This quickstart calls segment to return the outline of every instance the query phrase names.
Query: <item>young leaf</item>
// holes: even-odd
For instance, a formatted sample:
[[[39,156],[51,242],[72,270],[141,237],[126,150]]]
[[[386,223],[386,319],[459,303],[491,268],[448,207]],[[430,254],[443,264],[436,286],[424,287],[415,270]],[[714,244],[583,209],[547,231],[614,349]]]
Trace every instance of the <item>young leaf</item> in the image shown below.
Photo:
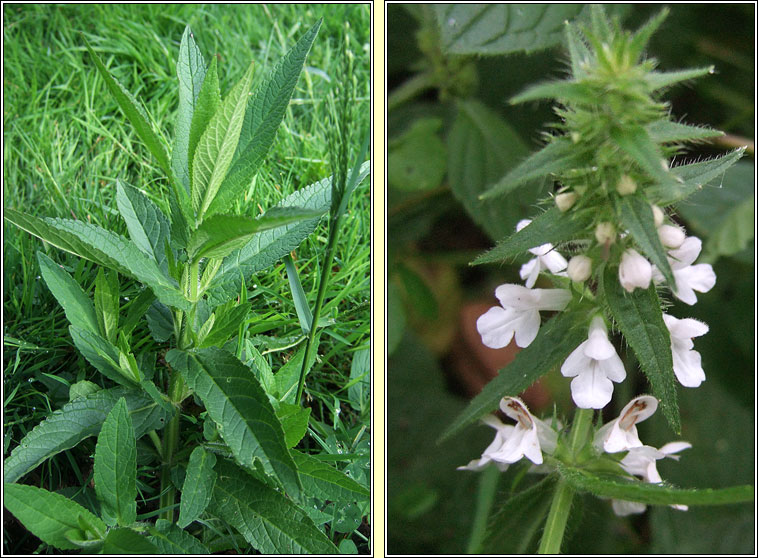
[[[297,465],[304,492],[312,497],[320,499],[341,502],[357,502],[370,500],[370,493],[369,489],[337,469],[318,459],[307,454],[292,450],[292,455]]]
[[[167,399],[158,389],[152,381],[147,379],[140,380],[140,385],[155,403],[161,407],[164,411],[170,415],[173,415],[175,409]]]
[[[337,554],[337,549],[329,539],[317,528],[305,512],[287,499],[280,493],[263,484],[229,461],[222,458],[217,464],[218,477],[208,511],[227,522],[240,532],[247,541],[263,554]]]
[[[196,447],[191,454],[182,489],[179,518],[176,525],[184,529],[204,512],[210,501],[217,475],[213,469],[216,462],[216,457],[213,453],[207,452],[201,447]]]
[[[110,525],[130,526],[136,521],[136,440],[134,430],[127,406],[126,399],[121,397],[109,413],[101,428],[96,446],[94,464],[94,478],[96,494],[101,504],[101,513],[106,523]]]
[[[155,297],[150,289],[148,288],[141,291],[139,295],[129,304],[126,318],[122,324],[120,331],[126,335],[130,333],[145,314],[148,309],[155,299]]]
[[[70,550],[80,548],[66,537],[66,533],[73,530],[80,531],[79,517],[84,516],[88,522],[105,534],[106,528],[105,523],[91,512],[66,496],[33,486],[5,483],[3,491],[4,506],[34,535],[47,544],[62,550]],[[6,478],[8,474],[6,469]]]
[[[221,101],[219,82],[217,71],[217,57],[213,56],[198,96],[192,117],[189,137],[188,142],[188,160],[190,163],[194,160],[194,156],[198,143],[211,119],[216,112]],[[189,165],[190,175],[190,183],[192,183],[192,164]]]
[[[212,327],[205,338],[198,344],[197,348],[204,348],[214,346],[222,346],[238,332],[239,326],[247,317],[250,309],[249,305],[243,303],[238,305],[232,302],[215,309],[215,320]]]
[[[164,519],[158,519],[154,526],[149,529],[150,534],[149,539],[158,549],[159,553],[171,555],[186,554],[210,554],[210,550],[197,539],[176,525]]]
[[[106,536],[102,551],[103,554],[118,555],[129,554],[154,555],[158,555],[158,549],[149,539],[132,529],[120,527],[109,530]]]
[[[293,300],[302,332],[307,335],[312,325],[313,317],[309,307],[308,302],[293,261],[291,255],[287,255],[283,258]]]
[[[651,90],[651,91],[671,86],[677,83],[690,80],[695,78],[714,73],[714,66],[709,67],[668,72],[648,72],[644,78]]]
[[[165,247],[166,242],[170,242],[170,230],[171,226],[168,219],[163,213],[150,199],[137,189],[117,179],[117,204],[120,212],[126,223],[131,240],[141,251],[156,262],[163,272],[167,274],[168,270]]]
[[[140,139],[144,142],[166,174],[171,176],[171,168],[165,147],[153,129],[145,112],[130,93],[116,80],[112,76],[105,67],[100,59],[84,38],[85,45],[108,89],[117,102],[127,118],[132,124]]]
[[[674,377],[670,335],[662,317],[661,306],[653,284],[647,290],[637,289],[628,294],[621,285],[618,276],[618,268],[607,266],[601,276],[600,286],[605,296],[616,324],[637,357],[640,366],[650,382],[653,393],[661,402],[661,406],[668,423],[677,434],[681,431]]]
[[[304,346],[297,351],[295,355],[286,362],[275,374],[272,395],[276,396],[281,402],[295,403],[296,395],[305,351]],[[312,353],[306,367],[306,375],[315,361],[315,352]],[[321,331],[317,331],[314,338],[313,343],[317,347],[320,340]]]
[[[723,136],[723,132],[717,130],[699,126],[694,126],[666,120],[658,120],[647,125],[645,128],[652,141],[659,144],[676,142],[701,140]]]
[[[252,467],[255,457],[261,459],[265,468],[274,472],[290,495],[297,497],[301,491],[295,465],[287,449],[281,425],[265,393],[251,371],[232,355],[215,347],[191,352],[173,349],[165,356],[170,365],[181,373],[188,385],[203,402],[209,415],[219,426],[220,433],[235,456],[243,465]]]
[[[9,483],[14,482],[46,460],[60,452],[74,447],[81,441],[88,437],[97,435],[108,414],[119,399],[125,397],[137,439],[149,431],[162,428],[170,416],[151,401],[149,397],[139,390],[118,387],[99,391],[73,400],[42,421],[22,439],[4,463],[4,482]]]
[[[171,310],[165,305],[158,301],[154,301],[147,311],[145,315],[148,327],[154,339],[160,343],[166,342],[174,333],[174,329],[173,316]]]
[[[470,423],[497,408],[500,399],[505,396],[516,396],[547,372],[559,364],[586,339],[588,318],[578,307],[561,313],[542,326],[535,340],[527,347],[518,352],[514,360],[505,368],[500,371],[498,376],[488,383],[439,438],[440,442],[448,438]]]
[[[55,297],[64,309],[67,319],[71,324],[94,333],[98,332],[98,320],[92,302],[75,280],[60,266],[42,252],[38,250],[37,257],[43,279]]]
[[[119,352],[118,348],[113,345],[99,335],[73,326],[69,326],[69,331],[76,347],[88,362],[108,378],[117,383],[127,387],[133,387],[135,382],[131,375],[125,375],[121,369]]]
[[[664,160],[658,147],[649,136],[647,131],[640,126],[626,126],[622,128],[614,128],[611,132],[611,138],[617,146],[633,160],[646,172],[662,184],[671,184],[675,183],[674,177],[662,166]]]
[[[209,122],[198,143],[192,162],[192,203],[198,215],[200,221],[215,196],[228,170],[238,143],[253,75],[253,63],[251,63],[243,77],[221,103]]]
[[[529,87],[521,93],[513,97],[508,101],[512,104],[518,104],[533,101],[547,99],[555,99],[564,103],[573,103],[591,105],[596,102],[596,98],[593,93],[592,89],[588,87],[586,83],[574,81],[563,80],[561,81],[553,81],[537,84]]]
[[[299,405],[282,402],[279,402],[276,411],[277,416],[281,422],[285,437],[285,442],[288,448],[292,448],[296,446],[305,435],[307,431],[311,409],[309,408],[304,408]]]
[[[579,80],[587,76],[587,72],[585,68],[588,68],[592,59],[592,55],[583,38],[575,26],[566,21],[564,24],[565,30],[565,39],[569,54],[573,78]]]
[[[174,174],[181,182],[186,192],[190,191],[189,157],[188,152],[190,137],[190,129],[198,96],[206,75],[206,69],[202,54],[195,41],[189,25],[187,25],[182,36],[177,63],[177,75],[179,83],[179,106],[176,124],[175,139],[171,161]]]
[[[300,38],[296,44],[276,65],[265,81],[261,83],[248,103],[233,164],[206,214],[210,215],[227,211],[232,201],[239,198],[258,169],[274,139],[276,131],[283,118],[307,55],[321,25],[321,19]]]
[[[120,292],[118,278],[116,272],[106,272],[100,268],[96,277],[94,298],[95,302],[95,307],[100,333],[103,337],[111,343],[115,343],[117,336],[120,306],[119,301],[119,296]]]
[[[362,412],[370,406],[370,388],[371,380],[370,376],[371,364],[371,353],[369,348],[365,348],[356,351],[351,362],[350,381],[348,385],[348,398],[353,408],[360,412]]]

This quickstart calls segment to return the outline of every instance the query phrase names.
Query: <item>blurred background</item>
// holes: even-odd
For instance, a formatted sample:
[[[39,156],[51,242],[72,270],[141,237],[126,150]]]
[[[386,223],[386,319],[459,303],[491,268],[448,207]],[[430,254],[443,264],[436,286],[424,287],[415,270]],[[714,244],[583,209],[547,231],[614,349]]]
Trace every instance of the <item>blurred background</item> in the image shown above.
[[[499,476],[455,470],[479,456],[492,439],[492,429],[476,424],[438,446],[436,439],[487,381],[514,357],[513,346],[496,352],[483,346],[475,327],[476,318],[496,303],[495,286],[517,281],[521,263],[470,267],[469,262],[515,230],[518,220],[533,216],[552,187],[551,183],[522,189],[515,196],[479,202],[476,196],[540,144],[540,135],[555,118],[549,102],[510,106],[506,100],[534,82],[565,76],[567,56],[555,39],[554,46],[534,52],[517,51],[491,57],[451,56],[442,47],[433,6],[392,4],[387,6],[388,130],[388,457],[388,552],[394,554],[451,554],[467,552],[479,516],[477,494],[481,483],[497,483],[492,513],[498,512],[509,493],[536,481],[515,466]],[[754,189],[755,8],[754,4],[670,5],[670,15],[652,39],[647,52],[666,70],[716,65],[715,75],[672,88],[665,97],[675,119],[723,130],[727,135],[712,142],[688,147],[673,163],[690,162],[722,154],[740,145],[750,145],[743,159],[677,208],[678,220],[705,245],[699,261],[712,263],[718,278],[716,286],[692,307],[676,302],[670,312],[674,316],[699,318],[711,327],[708,334],[695,340],[708,380],[697,389],[678,388],[683,427],[681,438],[694,444],[677,462],[658,463],[663,478],[680,487],[706,488],[753,483],[755,467]],[[563,550],[568,553],[754,553],[754,504],[692,508],[687,513],[659,507],[629,518],[615,518],[608,502],[579,496]],[[567,380],[554,370],[522,395],[534,414],[566,413],[573,409]],[[496,519],[505,545],[512,544],[513,552],[534,552],[539,533],[526,517],[503,514]],[[604,420],[615,418],[625,402],[650,388],[635,362],[629,362],[627,380],[616,387],[612,403],[604,411]],[[636,29],[661,9],[661,5],[608,5],[608,11],[620,17],[625,29]],[[642,440],[657,447],[677,438],[659,413],[639,426]]]

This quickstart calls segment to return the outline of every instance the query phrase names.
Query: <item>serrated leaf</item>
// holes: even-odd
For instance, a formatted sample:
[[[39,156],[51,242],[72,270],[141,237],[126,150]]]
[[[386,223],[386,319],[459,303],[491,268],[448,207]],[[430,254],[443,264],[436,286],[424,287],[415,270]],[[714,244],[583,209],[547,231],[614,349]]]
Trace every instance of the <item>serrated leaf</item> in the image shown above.
[[[614,498],[652,505],[673,505],[677,504],[690,506],[731,504],[754,501],[754,487],[748,485],[714,489],[682,489],[663,484],[648,483],[620,478],[607,478],[599,476],[588,471],[558,463],[558,471],[567,482],[576,489],[582,491],[587,491],[597,496],[607,498]]]
[[[98,391],[92,394],[78,398],[68,403],[38,424],[33,430],[26,435],[6,459],[4,465],[4,482],[14,482],[50,457],[60,452],[74,447],[82,440],[88,437],[97,435],[108,414],[119,399],[125,397],[130,413],[136,437],[139,438],[149,431],[162,428],[169,416],[139,390],[118,387]]]
[[[467,4],[443,4],[434,6],[441,34],[442,47],[452,54],[497,55],[520,51],[531,52],[559,44],[565,20],[574,20],[587,8],[580,4]]]
[[[249,306],[245,304],[234,305],[234,303],[228,303],[216,309],[215,313],[215,320],[212,327],[205,338],[198,344],[197,348],[204,348],[214,346],[223,346],[228,340],[236,335],[239,329],[240,324],[245,320],[250,310]]]
[[[675,282],[672,271],[667,258],[666,252],[659,238],[655,224],[652,209],[646,198],[640,195],[628,195],[616,199],[615,204],[621,223],[627,230],[641,250],[662,273],[671,289],[675,289]]]
[[[160,343],[166,342],[174,333],[174,329],[173,316],[171,310],[165,305],[155,300],[148,309],[145,315],[149,330],[154,339]]]
[[[73,342],[81,354],[85,357],[87,361],[105,376],[115,382],[127,387],[134,387],[134,380],[130,377],[125,375],[121,370],[119,352],[118,348],[113,345],[99,335],[72,325],[69,329]]]
[[[218,424],[220,433],[235,456],[243,465],[252,467],[255,458],[259,458],[266,469],[274,473],[290,495],[296,498],[301,490],[295,465],[286,447],[283,430],[267,396],[250,370],[234,356],[218,348],[212,347],[191,352],[172,349],[165,358],[173,368],[180,371],[188,385],[203,402],[210,417]]]
[[[671,86],[675,84],[697,78],[706,75],[714,73],[714,66],[694,69],[666,72],[658,72],[654,71],[646,73],[644,78],[650,88],[651,91]]]
[[[649,189],[651,196],[657,196],[659,205],[666,206],[681,201],[691,195],[716,178],[723,175],[727,169],[737,162],[745,152],[745,148],[741,147],[724,156],[706,161],[673,167],[670,172],[681,179],[683,183],[664,185],[657,185]]]
[[[217,57],[213,55],[197,98],[191,122],[190,133],[188,143],[188,160],[191,164],[193,160],[197,145],[211,119],[216,112],[221,101],[221,97],[217,69]],[[192,183],[192,166],[190,163],[190,178]]]
[[[68,497],[33,486],[5,483],[3,491],[3,502],[5,507],[34,535],[47,544],[62,550],[68,550],[80,548],[66,538],[66,533],[72,530],[79,531],[79,517],[84,516],[88,522],[97,527],[103,534],[106,530],[106,525],[102,520]]]
[[[166,174],[171,175],[171,168],[165,147],[153,129],[144,110],[133,97],[107,70],[98,56],[92,49],[88,42],[84,39],[85,45],[107,87],[134,128],[138,136],[148,148]]]
[[[140,385],[153,401],[169,414],[173,414],[175,409],[169,401],[162,394],[151,380],[144,379],[140,381]]]
[[[247,541],[263,554],[337,554],[337,549],[329,539],[318,529],[304,511],[285,498],[282,494],[257,481],[246,472],[227,460],[219,460],[216,468],[218,476],[209,511],[227,522],[240,532]]]
[[[311,409],[309,408],[304,408],[299,405],[282,402],[280,402],[276,411],[277,416],[281,422],[285,437],[285,442],[288,448],[292,448],[298,444],[300,440],[304,437],[307,431]]]
[[[518,352],[514,360],[506,367],[500,370],[499,375],[489,382],[444,432],[439,439],[439,443],[450,437],[467,425],[496,409],[503,396],[516,396],[538,379],[560,363],[586,339],[588,316],[579,308],[570,306],[539,329],[538,335],[530,345]]]
[[[140,294],[130,303],[126,317],[122,324],[120,331],[125,335],[131,332],[144,315],[155,299],[155,297],[150,289],[148,288],[140,292]]]
[[[472,265],[496,262],[501,263],[522,255],[526,253],[531,249],[549,242],[555,244],[576,239],[579,234],[585,232],[592,221],[592,215],[586,212],[578,211],[561,212],[557,207],[553,207],[534,218],[530,224],[515,233],[508,238],[498,243],[494,248],[473,260]]]
[[[230,166],[239,140],[253,75],[253,63],[251,63],[243,77],[232,89],[219,106],[199,139],[192,163],[192,203],[198,214],[198,220],[202,218],[217,192]]]
[[[68,320],[71,324],[94,333],[99,331],[97,316],[92,302],[79,285],[63,268],[43,253],[38,250],[37,258],[43,279],[50,290],[65,312]]]
[[[321,24],[319,19],[298,41],[295,45],[276,65],[269,76],[260,84],[248,103],[232,167],[220,187],[215,199],[208,208],[207,215],[228,211],[232,201],[239,198],[258,169],[273,141],[278,127],[285,113],[305,60]]]
[[[158,519],[154,527],[150,528],[150,534],[149,539],[158,549],[159,553],[171,555],[184,554],[210,554],[210,550],[197,539],[176,525],[164,519]]]
[[[130,554],[153,555],[158,554],[158,548],[146,537],[131,529],[121,527],[109,530],[106,536],[102,551],[103,554],[117,555]]]
[[[242,279],[267,268],[297,247],[317,226],[319,218],[315,218],[256,233],[245,246],[226,257],[207,291],[209,303],[214,306],[230,300],[239,294]],[[327,212],[331,202],[331,176],[301,189],[288,196],[279,203],[278,207],[292,206]],[[370,162],[362,164],[359,181],[366,177],[370,171]]]
[[[136,520],[136,440],[132,423],[125,398],[121,397],[109,413],[101,428],[96,446],[94,464],[94,478],[96,494],[101,504],[101,514],[108,525],[131,526]]]
[[[207,452],[201,447],[196,447],[190,456],[185,478],[182,488],[179,519],[176,524],[182,528],[186,527],[203,513],[210,502],[216,478],[216,474],[213,468],[216,463],[216,457],[213,453]]]
[[[534,153],[508,172],[508,173],[479,197],[484,200],[508,193],[532,180],[575,167],[584,166],[574,146],[569,139],[560,138],[552,141],[540,150]]]
[[[658,147],[649,136],[647,131],[642,126],[626,126],[622,129],[616,128],[612,129],[610,133],[612,141],[627,155],[652,177],[662,184],[676,184],[675,179],[662,165],[664,160]]]
[[[99,327],[100,334],[107,340],[112,343],[116,342],[118,326],[120,306],[119,301],[120,290],[117,273],[112,271],[107,272],[100,268],[96,277],[94,298],[96,315]]]
[[[189,159],[188,154],[190,135],[190,129],[195,109],[196,102],[206,75],[206,69],[202,54],[195,41],[189,25],[187,25],[182,36],[177,62],[177,74],[179,85],[179,106],[176,123],[174,144],[171,163],[174,174],[181,182],[186,192],[190,191]]]
[[[297,450],[292,450],[291,453],[297,465],[304,492],[312,497],[330,501],[345,502],[355,502],[368,501],[371,495],[369,489],[327,463]]]
[[[647,125],[645,128],[652,141],[660,144],[665,143],[702,140],[725,135],[721,131],[704,127],[684,124],[667,120],[658,120]]]
[[[587,74],[586,68],[588,68],[593,57],[582,36],[574,25],[564,22],[565,32],[565,41],[568,48],[573,77],[578,80],[584,78]]]
[[[285,267],[292,296],[301,329],[304,335],[307,335],[312,327],[313,317],[309,307],[307,299],[291,256],[289,254],[284,257]]]
[[[677,434],[681,431],[681,427],[675,386],[670,334],[663,320],[660,302],[653,284],[647,289],[636,289],[631,293],[627,293],[621,285],[618,276],[618,267],[607,266],[601,276],[600,287],[605,296],[615,323],[634,352],[643,371],[649,380],[653,393],[661,402],[661,406],[668,423]]]
[[[564,81],[553,81],[532,85],[522,92],[513,97],[508,101],[512,104],[518,104],[536,100],[553,99],[566,103],[593,104],[597,102],[597,98],[594,96],[593,91],[586,83],[574,81],[562,80]]]
[[[137,189],[121,180],[117,180],[117,194],[116,199],[119,210],[126,224],[132,242],[145,254],[156,262],[161,270],[167,274],[168,270],[165,247],[166,242],[170,242],[170,232],[171,226],[169,220],[163,213],[150,199]]]

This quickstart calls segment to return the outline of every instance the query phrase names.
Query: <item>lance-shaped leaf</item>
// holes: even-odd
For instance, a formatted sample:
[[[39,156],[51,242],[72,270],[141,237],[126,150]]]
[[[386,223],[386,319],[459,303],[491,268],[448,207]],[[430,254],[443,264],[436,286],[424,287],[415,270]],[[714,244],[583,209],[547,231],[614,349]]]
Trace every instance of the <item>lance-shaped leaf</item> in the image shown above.
[[[208,124],[199,140],[192,161],[192,205],[198,213],[198,220],[202,218],[217,192],[229,168],[239,140],[253,75],[253,63],[251,63],[242,79],[233,88],[222,102]]]
[[[189,137],[188,142],[188,161],[193,161],[197,145],[212,117],[216,114],[218,107],[221,102],[221,98],[217,68],[217,57],[213,56],[197,98],[194,112],[192,117]],[[190,163],[190,179],[192,184],[192,166]]]
[[[605,498],[613,498],[653,505],[685,505],[689,506],[734,504],[754,501],[754,486],[745,485],[714,489],[684,489],[673,487],[667,484],[648,483],[615,477],[600,476],[592,472],[558,463],[558,470],[562,478],[577,490],[589,492],[597,496]]]
[[[473,265],[494,262],[503,262],[522,255],[531,249],[546,243],[557,243],[576,239],[578,235],[586,231],[588,225],[592,220],[592,215],[585,211],[574,211],[562,212],[556,207],[552,207],[538,216],[528,225],[506,239],[498,243],[495,247],[472,262]]]
[[[205,220],[192,235],[187,246],[188,257],[192,260],[196,260],[200,258],[223,258],[247,244],[255,233],[301,221],[307,219],[317,217],[322,213],[317,210],[287,207],[277,207],[270,210],[258,218],[254,219],[241,215],[215,215]]]
[[[53,455],[76,446],[81,440],[98,434],[108,414],[119,399],[124,397],[128,406],[136,437],[139,438],[148,431],[162,428],[170,416],[156,405],[148,396],[139,390],[118,387],[99,391],[73,400],[42,421],[23,438],[4,463],[4,481],[12,483]]]
[[[579,80],[587,75],[586,69],[590,67],[593,56],[583,38],[581,34],[575,26],[566,21],[564,24],[565,28],[565,41],[568,49],[573,78]]]
[[[165,356],[170,365],[181,373],[188,385],[203,402],[210,417],[217,423],[221,435],[234,455],[243,465],[252,467],[255,458],[259,458],[267,470],[273,472],[292,496],[297,497],[301,491],[295,464],[286,447],[283,430],[267,396],[252,372],[234,356],[216,347],[190,352],[173,349]]]
[[[170,241],[170,222],[160,209],[145,195],[137,189],[117,179],[117,204],[120,212],[126,223],[131,240],[142,252],[155,261],[165,274],[169,270],[166,261],[166,243]]]
[[[285,442],[288,448],[294,448],[305,435],[307,431],[311,409],[309,408],[304,408],[299,405],[282,402],[278,402],[276,413],[282,425],[285,435]]]
[[[652,17],[632,35],[631,39],[628,44],[628,49],[630,58],[635,61],[639,61],[651,37],[665,20],[669,14],[669,9],[664,7],[660,12]]]
[[[196,447],[190,456],[185,478],[182,488],[179,519],[176,524],[183,529],[201,515],[205,510],[210,501],[217,475],[213,469],[216,462],[216,457],[213,453],[207,452],[201,447]]]
[[[105,271],[100,268],[96,277],[94,298],[96,314],[98,322],[100,334],[107,340],[112,343],[116,343],[119,318],[120,305],[119,300],[120,291],[117,273],[112,271]]]
[[[688,141],[697,141],[722,136],[725,134],[721,131],[700,126],[696,126],[684,124],[667,120],[658,120],[647,125],[645,128],[652,141],[659,144],[666,143]]]
[[[676,184],[676,179],[662,166],[665,162],[658,147],[649,136],[647,131],[642,126],[627,126],[622,128],[613,128],[610,133],[612,141],[646,172],[662,184]]]
[[[537,336],[531,344],[517,353],[516,358],[506,367],[500,371],[498,376],[488,383],[464,410],[442,434],[439,441],[443,441],[459,431],[465,426],[496,409],[503,396],[516,396],[561,362],[586,339],[589,317],[586,310],[579,306],[570,307],[541,327]]]
[[[5,483],[3,491],[3,502],[5,507],[34,535],[47,544],[62,550],[72,550],[80,547],[70,541],[66,534],[72,531],[77,532],[81,531],[80,517],[104,535],[107,527],[104,522],[85,508],[68,497],[33,486]]]
[[[216,309],[214,312],[215,319],[210,330],[203,340],[199,343],[197,348],[204,348],[214,346],[222,346],[238,332],[240,324],[246,319],[247,315],[250,310],[250,306],[244,301],[237,306],[233,301]]]
[[[620,217],[623,225],[630,234],[642,251],[662,273],[670,287],[675,290],[675,280],[664,249],[662,245],[655,226],[652,209],[648,201],[642,195],[629,195],[615,199],[616,210]]]
[[[154,527],[149,529],[150,534],[149,539],[158,549],[161,554],[175,555],[182,554],[210,554],[210,550],[197,539],[176,525],[164,519],[158,519]]]
[[[531,155],[514,168],[484,193],[480,197],[486,199],[505,194],[526,183],[531,180],[544,177],[550,174],[576,167],[585,166],[577,153],[576,146],[572,144],[570,140],[560,138],[552,141],[539,151]]]
[[[126,375],[121,371],[119,352],[118,348],[99,335],[72,325],[69,329],[74,344],[87,361],[105,376],[115,382],[128,387],[134,387],[135,381],[130,375]]]
[[[327,463],[309,455],[293,450],[292,454],[298,468],[304,492],[310,496],[325,500],[344,502],[369,501],[370,497],[369,489]]]
[[[179,83],[179,105],[175,131],[175,138],[171,163],[174,174],[181,182],[186,192],[190,192],[190,182],[188,149],[189,147],[190,129],[197,99],[206,74],[206,69],[202,54],[195,41],[189,25],[185,29],[181,40],[176,70]]]
[[[131,529],[121,527],[109,530],[106,536],[102,551],[103,554],[118,555],[128,554],[153,555],[158,555],[158,548],[146,537]]]
[[[136,440],[132,423],[125,398],[121,397],[111,410],[101,428],[96,446],[94,464],[94,478],[96,494],[101,504],[101,513],[107,524],[114,525],[128,526],[136,522]]]
[[[208,215],[227,211],[233,201],[239,198],[258,169],[274,139],[276,131],[282,120],[309,51],[321,24],[321,19],[300,38],[296,44],[276,65],[268,77],[258,87],[247,106],[233,165],[208,209]]]
[[[64,309],[67,319],[71,324],[94,333],[99,331],[98,321],[92,301],[84,292],[77,282],[58,264],[41,252],[36,252],[42,276],[51,292]]]
[[[139,137],[148,148],[166,174],[171,175],[171,168],[165,147],[151,125],[145,112],[134,98],[108,71],[100,59],[90,46],[86,39],[84,39],[85,45],[108,89],[115,99],[127,118],[133,126]]]
[[[129,304],[126,318],[122,324],[120,330],[125,335],[131,332],[144,315],[147,310],[155,299],[155,297],[149,288],[141,291],[139,295]]]
[[[554,81],[542,83],[531,86],[521,93],[511,98],[509,102],[512,104],[517,104],[531,101],[547,99],[555,99],[564,102],[570,102],[588,105],[592,105],[597,103],[597,98],[592,88],[583,82],[563,80],[564,81]]]
[[[620,284],[617,267],[608,266],[601,275],[600,285],[606,299],[615,323],[634,352],[643,371],[649,380],[653,393],[661,402],[661,406],[668,423],[677,434],[681,429],[675,386],[670,334],[663,320],[660,303],[653,284],[647,289],[636,289],[631,293],[627,293]]]
[[[337,548],[315,525],[305,512],[291,502],[280,493],[254,479],[246,472],[227,460],[219,460],[216,467],[218,476],[209,510],[213,514],[227,522],[240,532],[247,541],[263,554],[338,554]]]
[[[715,70],[714,65],[709,67],[668,72],[649,72],[643,77],[652,91],[670,86],[681,82],[686,81],[700,77],[704,75],[713,74]]]
[[[311,328],[313,317],[309,307],[307,297],[304,291],[296,268],[291,256],[287,254],[284,258],[285,267],[292,296],[301,329],[304,335],[308,334]]]

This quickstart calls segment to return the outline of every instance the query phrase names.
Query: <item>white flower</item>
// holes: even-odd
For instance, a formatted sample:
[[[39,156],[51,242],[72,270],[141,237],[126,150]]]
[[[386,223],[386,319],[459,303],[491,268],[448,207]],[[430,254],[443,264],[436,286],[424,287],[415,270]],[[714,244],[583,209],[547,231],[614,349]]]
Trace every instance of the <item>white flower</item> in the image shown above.
[[[481,336],[483,344],[491,348],[499,349],[507,346],[515,335],[516,344],[523,348],[528,346],[534,339],[538,332],[540,324],[539,310],[550,310],[554,311],[563,310],[571,299],[571,294],[568,290],[560,289],[531,289],[514,284],[505,284],[497,287],[495,294],[502,306],[491,308],[477,320],[477,329]]]
[[[657,228],[658,236],[663,246],[669,248],[676,249],[680,247],[686,238],[684,231],[679,226],[664,224]]]
[[[606,327],[602,316],[594,316],[589,329],[588,339],[579,345],[568,357],[561,367],[561,373],[567,377],[575,377],[571,383],[572,398],[578,407],[598,409],[602,408],[610,401],[613,390],[612,382],[622,382],[626,376],[624,366],[615,349],[608,339]]]
[[[599,244],[611,244],[615,241],[616,237],[616,232],[615,228],[613,224],[609,222],[601,222],[596,225],[595,231],[595,238]]]
[[[615,453],[642,446],[636,427],[636,423],[643,421],[657,411],[658,401],[653,396],[643,395],[632,399],[622,410],[619,417],[602,426],[596,433],[593,442],[598,449],[607,453]]]
[[[491,417],[488,423],[497,430],[496,438],[485,451],[480,459],[471,461],[469,464],[457,469],[479,470],[491,462],[499,464],[509,464],[514,463],[525,457],[537,466],[543,463],[542,450],[549,454],[554,452],[557,441],[557,433],[544,422],[531,415],[524,403],[520,399],[512,397],[504,397],[500,403],[500,409],[508,416],[516,421],[516,426],[504,425],[498,420]],[[505,470],[502,466],[498,465],[501,470]]]
[[[707,292],[715,285],[716,277],[711,264],[702,264],[692,265],[699,255],[702,248],[702,241],[696,237],[686,237],[679,248],[669,251],[669,261],[675,280],[675,290],[674,295],[682,301],[689,305],[693,305],[698,301],[694,291],[703,293]],[[660,271],[654,266],[653,279],[657,282],[662,282],[664,278]]]
[[[592,260],[588,257],[584,255],[576,255],[569,260],[567,270],[568,277],[575,282],[584,282],[591,276],[592,266]]]
[[[701,364],[701,355],[693,349],[694,344],[691,338],[704,335],[709,329],[705,323],[690,318],[679,319],[663,313],[663,319],[670,333],[674,373],[682,385],[686,387],[698,387],[705,379],[705,374]]]
[[[556,195],[555,200],[556,205],[561,212],[566,212],[573,206],[576,201],[578,197],[576,192],[564,192]]]
[[[540,271],[547,269],[552,273],[556,274],[565,270],[567,266],[567,262],[565,258],[555,250],[552,244],[548,243],[531,249],[528,251],[536,257],[521,266],[520,275],[528,288],[532,288],[536,281]],[[531,221],[527,219],[520,221],[517,225],[517,231],[521,230],[528,225]]]
[[[652,266],[646,259],[633,249],[627,249],[622,256],[621,263],[619,269],[619,279],[622,286],[628,292],[632,292],[636,287],[647,289],[650,283],[652,276]]]

